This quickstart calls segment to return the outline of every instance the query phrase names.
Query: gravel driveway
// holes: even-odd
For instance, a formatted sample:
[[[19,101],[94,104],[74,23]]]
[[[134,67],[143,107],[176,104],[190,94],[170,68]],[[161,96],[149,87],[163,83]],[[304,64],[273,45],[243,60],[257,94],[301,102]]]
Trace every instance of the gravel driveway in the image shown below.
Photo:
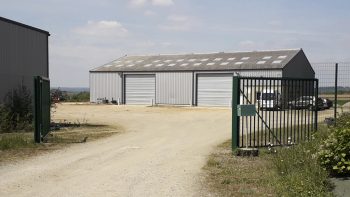
[[[78,144],[73,146],[16,163],[0,166],[0,196],[198,196],[200,191],[201,167],[205,165],[207,155],[212,151],[214,147],[230,137],[231,117],[230,109],[180,108],[129,106],[95,105],[82,105],[60,104],[54,116],[55,119],[75,121],[86,121],[93,124],[121,125],[126,130],[121,134],[97,141]]]

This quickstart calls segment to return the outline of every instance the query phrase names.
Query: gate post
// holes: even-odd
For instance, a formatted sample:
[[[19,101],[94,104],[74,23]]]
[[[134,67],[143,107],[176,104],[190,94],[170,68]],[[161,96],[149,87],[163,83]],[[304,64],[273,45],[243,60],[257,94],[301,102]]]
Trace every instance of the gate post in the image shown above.
[[[33,99],[34,125],[34,140],[36,143],[40,143],[45,136],[49,133],[50,129],[50,104],[51,106],[50,99],[50,80],[47,78],[39,76],[35,76],[34,79],[34,95]]]
[[[232,150],[235,150],[239,145],[239,117],[237,111],[237,107],[240,101],[240,81],[238,76],[234,76],[233,78],[232,93]]]
[[[41,109],[41,93],[40,82],[40,78],[39,76],[35,76],[34,79],[34,96],[33,101],[34,122],[34,140],[36,143],[40,143],[41,141],[41,116],[42,118]]]

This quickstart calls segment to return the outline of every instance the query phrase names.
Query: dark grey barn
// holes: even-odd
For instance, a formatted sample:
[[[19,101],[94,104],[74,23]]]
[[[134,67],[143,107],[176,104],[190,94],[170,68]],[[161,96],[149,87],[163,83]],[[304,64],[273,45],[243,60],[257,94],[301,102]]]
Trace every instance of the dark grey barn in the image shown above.
[[[49,77],[49,68],[48,45],[49,32],[33,27],[14,21],[1,17],[0,18],[0,102],[2,102],[5,95],[11,92],[21,86],[26,86],[31,92],[33,89],[33,76],[38,76]]]
[[[90,70],[90,102],[98,102],[103,99],[112,100],[120,104],[142,104],[146,105],[155,104],[187,105],[210,106],[230,106],[231,102],[232,88],[232,77],[236,75],[243,76],[268,77],[283,77],[314,78],[315,73],[302,49],[292,49],[288,50],[240,52],[228,53],[224,52],[205,54],[158,55],[146,56],[125,56],[94,69]]]

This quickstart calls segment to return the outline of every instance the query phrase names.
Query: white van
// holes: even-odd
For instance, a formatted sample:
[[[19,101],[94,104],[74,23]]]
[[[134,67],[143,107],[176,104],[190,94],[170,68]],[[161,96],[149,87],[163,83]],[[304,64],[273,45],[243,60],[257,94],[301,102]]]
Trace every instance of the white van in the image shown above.
[[[281,95],[277,90],[265,89],[260,93],[258,100],[260,108],[260,109],[273,110],[281,109],[282,104],[281,99]]]

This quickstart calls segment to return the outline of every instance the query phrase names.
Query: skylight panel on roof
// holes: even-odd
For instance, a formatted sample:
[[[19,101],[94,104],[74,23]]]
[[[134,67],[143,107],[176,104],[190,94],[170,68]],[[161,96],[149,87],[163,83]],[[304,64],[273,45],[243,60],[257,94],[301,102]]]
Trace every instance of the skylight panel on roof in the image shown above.
[[[179,66],[187,66],[188,64],[189,63],[184,63]]]
[[[282,62],[282,60],[276,60],[272,62],[274,64],[278,64]]]
[[[210,60],[207,58],[203,58],[205,59],[201,59],[202,62]]]
[[[174,61],[172,60],[166,60],[163,62],[168,63]]]
[[[135,62],[140,63],[144,61],[145,60],[139,60]]]
[[[171,67],[177,64],[173,63],[170,63],[172,64],[168,64],[167,66]]]
[[[232,61],[236,59],[235,57],[232,57],[227,59],[228,61]]]
[[[219,65],[228,65],[230,63],[228,62],[223,62]]]
[[[155,65],[156,67],[160,67],[164,65],[165,64],[160,63],[160,64]]]
[[[198,66],[202,64],[203,63],[194,63],[194,66]]]
[[[196,59],[190,59],[187,61],[192,62],[196,61]]]
[[[119,60],[117,60],[112,63],[120,63],[122,61]]]
[[[125,63],[131,63],[132,61],[133,60],[129,60],[125,61]]]
[[[267,62],[265,61],[258,61],[257,64],[265,64]]]
[[[251,57],[242,57],[241,60],[247,60]]]
[[[207,65],[211,66],[215,64],[214,62],[211,62],[207,64]]]
[[[107,68],[113,66],[109,64],[107,65],[103,66]]]
[[[243,64],[243,62],[236,62],[235,65],[239,65]]]
[[[214,61],[221,61],[223,59],[221,58],[215,58]]]
[[[272,58],[272,56],[266,56],[262,58],[265,60],[267,60]]]
[[[156,61],[152,61],[155,63],[160,62],[160,60],[154,60]]]
[[[135,65],[136,64],[131,64],[127,65],[127,67],[131,67]]]
[[[288,56],[285,55],[281,55],[283,56],[278,56],[278,59],[284,59]]]
[[[144,67],[149,67],[153,65],[151,64],[148,64],[144,65]]]
[[[115,67],[122,67],[124,65],[122,64],[117,64],[119,65],[115,65]]]
[[[184,59],[183,59],[179,59],[175,61],[180,62],[184,61]]]

